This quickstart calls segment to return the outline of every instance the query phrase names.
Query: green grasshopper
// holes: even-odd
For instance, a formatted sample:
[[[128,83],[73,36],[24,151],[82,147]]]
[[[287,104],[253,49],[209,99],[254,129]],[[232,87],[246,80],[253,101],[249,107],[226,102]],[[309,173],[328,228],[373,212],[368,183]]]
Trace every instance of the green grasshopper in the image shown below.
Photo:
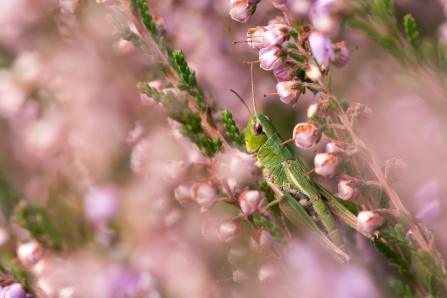
[[[333,254],[336,259],[342,263],[346,263],[351,260],[334,219],[334,215],[342,221],[357,230],[357,217],[336,199],[332,199],[330,192],[311,180],[307,173],[306,167],[287,144],[283,145],[284,141],[268,118],[261,114],[257,114],[253,96],[253,102],[255,113],[249,120],[245,132],[245,139],[247,152],[256,156],[258,165],[260,165],[266,182],[273,191],[276,199],[265,206],[266,210],[277,203],[282,213],[298,228],[307,232]],[[379,236],[366,234],[360,231],[364,235],[372,240],[376,240]]]

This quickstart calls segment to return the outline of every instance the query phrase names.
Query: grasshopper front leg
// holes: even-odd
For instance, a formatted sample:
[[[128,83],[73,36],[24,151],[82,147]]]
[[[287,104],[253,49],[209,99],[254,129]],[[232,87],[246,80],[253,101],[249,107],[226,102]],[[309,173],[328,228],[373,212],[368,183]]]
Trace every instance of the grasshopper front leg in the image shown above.
[[[331,199],[332,196],[331,193],[322,186],[316,183],[316,185],[321,195],[324,199],[331,213],[335,215],[338,218],[344,223],[350,226],[369,239],[373,241],[380,239],[380,232],[378,231],[372,234],[368,234],[361,231],[358,227],[358,221],[356,216],[339,202],[335,199]]]

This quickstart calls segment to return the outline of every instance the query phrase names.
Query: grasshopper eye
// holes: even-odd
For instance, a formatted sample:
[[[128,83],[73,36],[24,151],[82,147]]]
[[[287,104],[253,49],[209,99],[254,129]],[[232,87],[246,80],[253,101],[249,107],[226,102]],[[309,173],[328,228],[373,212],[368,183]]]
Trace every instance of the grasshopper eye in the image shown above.
[[[253,135],[257,136],[258,135],[262,133],[263,131],[263,127],[261,123],[260,122],[256,122],[254,126],[253,127],[252,131]]]

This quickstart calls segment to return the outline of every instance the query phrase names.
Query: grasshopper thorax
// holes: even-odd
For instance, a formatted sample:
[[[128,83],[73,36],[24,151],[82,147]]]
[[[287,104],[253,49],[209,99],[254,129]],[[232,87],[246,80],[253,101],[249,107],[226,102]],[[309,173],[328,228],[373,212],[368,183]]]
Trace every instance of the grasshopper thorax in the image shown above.
[[[255,114],[249,119],[245,133],[245,137],[246,147],[248,153],[256,153],[263,144],[276,132],[275,128],[266,116],[259,114]]]

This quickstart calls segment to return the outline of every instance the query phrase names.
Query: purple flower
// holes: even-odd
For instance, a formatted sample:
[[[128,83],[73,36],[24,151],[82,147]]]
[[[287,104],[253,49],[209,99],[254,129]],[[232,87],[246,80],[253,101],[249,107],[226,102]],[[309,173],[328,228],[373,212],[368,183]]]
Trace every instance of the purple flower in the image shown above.
[[[333,62],[334,66],[338,67],[336,68],[340,68],[342,67],[348,63],[350,58],[350,54],[349,49],[345,46],[345,42],[339,42],[341,43],[334,44],[335,52],[335,59]]]
[[[271,0],[272,3],[274,7],[278,9],[279,10],[283,11],[287,11],[288,10],[287,3],[289,1],[285,0]]]
[[[287,64],[283,64],[273,70],[273,73],[276,78],[285,81],[291,81],[293,78],[293,76],[291,75],[293,71],[293,68]]]
[[[25,292],[22,286],[18,283],[14,283],[9,286],[5,287],[1,292],[0,297],[3,298],[25,298]]]
[[[264,46],[266,47],[283,44],[287,39],[287,37],[289,30],[288,26],[287,26],[283,24],[277,24],[273,25],[270,25],[266,27],[265,26],[266,31],[262,33],[262,41]]]
[[[337,0],[316,0],[313,4],[309,13],[309,18],[313,26],[319,31],[327,35],[334,35],[338,31],[339,27],[339,22],[337,16],[331,11],[331,7]]]
[[[265,70],[272,70],[278,67],[283,64],[284,60],[282,56],[283,56],[284,52],[282,48],[277,46],[270,46],[272,47],[268,47],[261,49],[259,53],[260,67]]]
[[[117,192],[115,188],[111,186],[102,186],[100,187],[93,187],[88,190],[84,197],[84,211],[87,218],[94,223],[103,223],[116,214],[118,210],[119,206],[119,198]]]
[[[326,36],[322,34],[317,32],[312,32],[309,37],[309,44],[312,52],[318,64],[327,66],[329,64],[329,60],[333,61],[335,59],[335,55],[331,40]]]
[[[276,85],[276,89],[281,101],[287,104],[291,104],[293,108],[295,106],[301,94],[301,89],[298,87],[301,86],[301,81],[297,80],[293,80],[291,81],[280,82]]]

